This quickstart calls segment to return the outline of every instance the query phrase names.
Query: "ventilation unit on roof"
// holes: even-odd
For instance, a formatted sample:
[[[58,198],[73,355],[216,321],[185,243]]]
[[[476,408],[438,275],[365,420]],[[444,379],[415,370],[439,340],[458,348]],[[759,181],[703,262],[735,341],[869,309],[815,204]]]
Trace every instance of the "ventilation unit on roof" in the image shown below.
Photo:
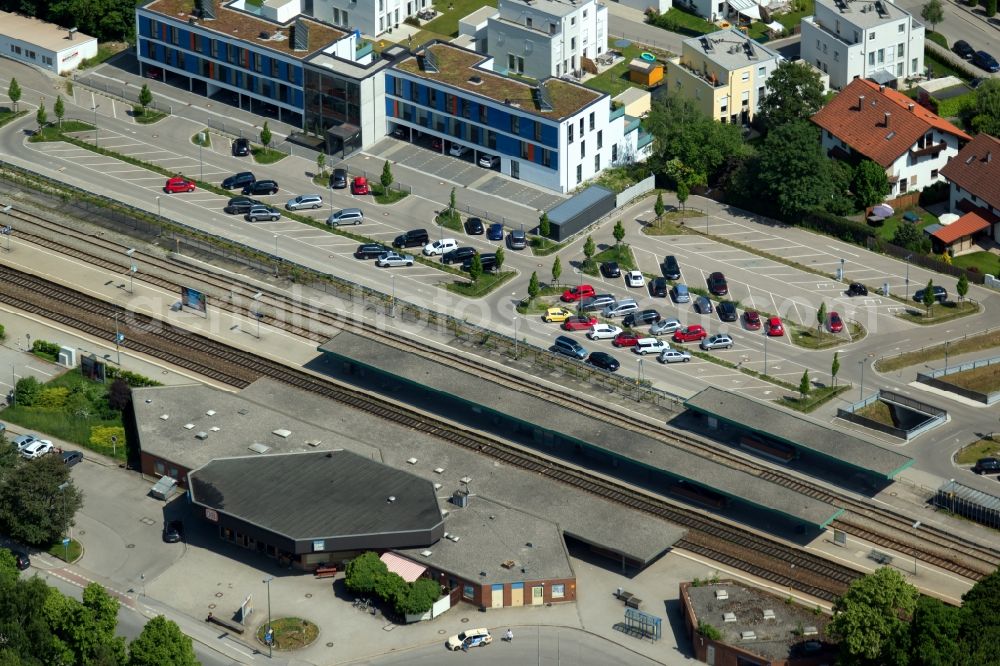
[[[457,542],[459,541],[461,537],[457,535],[453,534],[448,534],[446,538],[453,542]]]
[[[199,16],[203,19],[216,19],[215,4],[215,0],[198,0],[198,10]]]
[[[724,589],[720,589],[715,591],[715,596],[717,600],[725,600],[729,598],[728,592]]]
[[[438,467],[433,470],[436,474],[442,474],[445,470],[444,468]]]
[[[435,490],[439,490],[442,488],[442,484],[440,483],[434,483],[433,486]]]
[[[277,429],[272,431],[272,434],[287,439],[292,433],[290,430],[284,429]]]
[[[165,421],[169,419],[169,414],[163,414],[158,418]]]
[[[967,165],[972,163],[976,159],[976,155],[973,155],[968,158],[967,159],[965,162]]]
[[[774,611],[770,609],[765,609],[763,612],[763,616],[765,620],[775,620],[776,618]]]
[[[704,51],[709,52],[713,51],[712,43],[707,37],[703,37],[699,40]]]
[[[467,476],[460,478],[460,483],[467,485],[472,481],[471,477]]]
[[[209,429],[212,432],[216,432],[220,431],[220,428],[218,426],[214,426]]]
[[[264,444],[258,443],[254,443],[248,447],[249,450],[259,454],[263,454],[269,451],[272,448]]]
[[[193,423],[188,423],[183,426],[185,428],[183,429],[189,430],[193,429],[195,427]]]
[[[258,37],[262,40],[270,40],[271,36],[269,32],[265,31],[260,31]]]
[[[464,508],[468,506],[469,498],[469,492],[459,490],[454,492],[451,499],[452,503],[461,508]]]
[[[735,623],[737,620],[736,614],[732,612],[725,612],[723,615],[724,623]]]
[[[887,141],[892,139],[896,136],[896,132],[895,131],[891,131],[885,137]]]
[[[386,498],[387,503],[393,503],[396,501],[396,497],[392,495],[391,495]]]
[[[306,440],[306,445],[310,447],[317,447],[322,444],[322,440]]]
[[[740,632],[740,636],[741,640],[755,640],[756,638],[755,632],[749,630]]]
[[[240,408],[237,413],[241,415],[245,415],[249,413],[249,410],[246,408]]]
[[[422,556],[426,558],[430,557],[432,555],[432,551],[430,550],[424,550],[420,552],[421,556]]]
[[[805,626],[803,629],[802,635],[807,636],[817,635],[819,633],[816,626],[811,625],[809,626]]]
[[[743,48],[747,56],[752,59],[756,59],[756,52],[753,47],[749,40],[743,43]]]
[[[301,51],[308,50],[309,36],[309,26],[303,20],[297,19],[291,28],[290,39],[290,45],[292,49]]]
[[[418,460],[418,459],[414,457],[410,457],[405,461],[409,464],[413,465],[417,464]]]
[[[469,77],[468,82],[473,85],[481,85],[482,83],[482,78],[478,75],[474,75]]]
[[[217,413],[216,410],[209,409],[204,413],[208,416],[213,416]]]
[[[204,431],[200,431],[195,435],[196,439],[204,441],[208,438],[208,433]]]

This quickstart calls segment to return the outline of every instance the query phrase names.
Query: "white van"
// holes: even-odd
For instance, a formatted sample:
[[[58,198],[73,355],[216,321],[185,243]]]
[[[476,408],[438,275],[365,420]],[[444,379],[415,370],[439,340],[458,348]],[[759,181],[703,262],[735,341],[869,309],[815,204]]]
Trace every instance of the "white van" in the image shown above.
[[[649,337],[645,338],[640,338],[631,351],[639,355],[644,355],[652,353],[658,354],[665,350],[670,349],[668,344],[654,337]]]

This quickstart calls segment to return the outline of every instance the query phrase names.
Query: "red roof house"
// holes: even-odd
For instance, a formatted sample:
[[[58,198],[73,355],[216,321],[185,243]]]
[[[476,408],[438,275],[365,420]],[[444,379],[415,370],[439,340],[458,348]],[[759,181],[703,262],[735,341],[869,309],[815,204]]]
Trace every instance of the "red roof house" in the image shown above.
[[[963,147],[959,153],[941,170],[941,174],[950,185],[950,209],[956,213],[978,212],[979,216],[990,222],[993,239],[1000,238],[1000,140],[987,134],[979,134]]]

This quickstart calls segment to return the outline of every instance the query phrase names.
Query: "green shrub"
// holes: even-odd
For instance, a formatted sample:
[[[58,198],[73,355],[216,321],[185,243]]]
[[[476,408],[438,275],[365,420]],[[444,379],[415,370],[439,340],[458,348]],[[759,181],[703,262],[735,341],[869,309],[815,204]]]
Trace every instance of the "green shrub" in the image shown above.
[[[40,390],[33,404],[33,406],[43,409],[62,409],[66,404],[70,392],[69,388],[60,386],[58,387],[45,387]]]
[[[704,637],[716,641],[721,639],[721,632],[711,624],[706,623],[703,621],[699,621],[697,632]]]
[[[15,389],[17,405],[27,407],[32,406],[36,401],[42,388],[41,384],[35,377],[30,376],[19,379],[16,383]]]
[[[948,200],[950,195],[950,186],[948,182],[940,181],[927,186],[920,192],[919,199],[919,206],[924,207],[937,203],[943,202]]]
[[[107,378],[122,378],[129,386],[134,388],[163,386],[162,383],[137,373],[111,366],[108,366],[106,373]]]
[[[91,448],[97,451],[110,453],[116,450],[120,451],[124,450],[125,444],[125,431],[123,427],[115,426],[95,426],[91,427],[90,441]],[[112,442],[111,437],[115,437],[115,442]]]
[[[4,341],[6,338],[5,330],[4,326],[0,323],[0,342]]]
[[[32,344],[32,352],[36,354],[54,357],[57,358],[61,348],[59,344],[50,342],[40,339],[35,339]]]

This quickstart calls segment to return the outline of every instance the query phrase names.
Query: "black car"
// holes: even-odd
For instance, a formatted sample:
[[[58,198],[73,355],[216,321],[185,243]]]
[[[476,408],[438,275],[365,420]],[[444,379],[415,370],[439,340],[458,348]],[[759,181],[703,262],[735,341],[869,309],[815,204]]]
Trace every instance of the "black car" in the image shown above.
[[[661,270],[665,278],[669,280],[678,280],[681,278],[681,274],[677,260],[674,255],[666,255],[661,266]]]
[[[980,458],[971,470],[977,474],[995,474],[1000,473],[1000,461],[996,458]]]
[[[184,529],[183,522],[180,520],[171,520],[164,525],[163,532],[163,541],[167,543],[175,543],[181,541],[183,537]]]
[[[496,267],[496,256],[494,252],[480,255],[480,260],[484,271],[493,271]],[[462,271],[469,271],[472,265],[473,257],[469,257],[462,262]]]
[[[729,322],[736,321],[738,317],[735,304],[731,301],[720,301],[716,307],[719,318],[723,321]]]
[[[330,188],[335,189],[345,189],[348,184],[348,174],[346,169],[342,168],[336,168],[331,175],[329,183]]]
[[[280,190],[277,181],[271,180],[258,180],[244,186],[242,190],[242,194],[247,195],[256,195],[275,194]]]
[[[985,51],[980,50],[975,53],[972,58],[973,63],[986,71],[991,73],[1000,71],[1000,64],[992,55]]]
[[[232,156],[247,156],[251,154],[250,142],[247,138],[241,137],[234,140],[232,144]]]
[[[613,356],[605,352],[592,352],[586,360],[585,362],[595,367],[614,372],[620,368],[620,362]]]
[[[482,235],[485,231],[483,223],[481,219],[476,217],[472,217],[467,219],[464,224],[465,230],[468,235]]]
[[[429,237],[428,232],[424,229],[412,229],[398,236],[394,239],[392,244],[394,248],[403,248],[416,247],[426,245],[429,241]]]
[[[866,286],[860,283],[855,282],[850,284],[846,292],[848,296],[868,296],[868,291]]]
[[[221,187],[225,189],[229,189],[242,188],[256,181],[255,175],[251,172],[241,172],[222,180]]]
[[[726,279],[723,273],[719,272],[712,272],[707,279],[707,285],[711,294],[718,296],[723,296],[728,294],[728,287]]]
[[[442,257],[442,263],[446,264],[461,263],[475,255],[478,251],[474,248],[470,247],[460,247],[445,253]]]
[[[264,205],[264,203],[252,198],[244,196],[232,197],[223,210],[228,214],[246,214],[252,207],[257,206]]]
[[[651,296],[656,297],[666,297],[669,289],[669,286],[666,278],[662,277],[657,277],[649,282],[649,291]]]
[[[975,53],[975,49],[973,49],[969,43],[963,40],[958,40],[953,44],[952,49],[958,56],[966,60],[971,60]]]
[[[654,309],[646,309],[639,311],[627,314],[623,320],[623,326],[627,328],[631,328],[660,321],[661,315]]]
[[[22,551],[14,550],[10,551],[14,558],[17,569],[22,571],[30,567],[31,563],[28,554]]]
[[[608,278],[617,278],[621,276],[620,268],[616,262],[604,262],[600,264],[600,270],[601,274]]]
[[[374,259],[383,253],[389,251],[389,248],[381,244],[367,243],[359,246],[354,253],[355,258],[362,259]]]
[[[83,461],[84,457],[81,451],[72,450],[70,451],[63,451],[62,456],[63,463],[68,466],[71,467]]]
[[[946,290],[943,286],[933,285],[933,297],[936,302],[943,303],[947,300],[948,295]],[[921,303],[924,301],[925,289],[920,289],[915,292],[913,297],[916,302]]]

